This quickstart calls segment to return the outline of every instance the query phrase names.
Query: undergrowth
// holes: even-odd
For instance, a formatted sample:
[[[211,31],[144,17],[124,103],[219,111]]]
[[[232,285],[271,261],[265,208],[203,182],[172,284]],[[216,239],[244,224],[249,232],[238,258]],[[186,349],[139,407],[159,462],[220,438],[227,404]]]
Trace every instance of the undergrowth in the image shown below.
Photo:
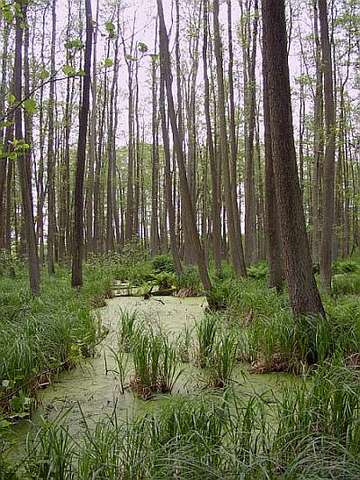
[[[40,297],[33,297],[28,288],[25,274],[20,268],[14,278],[0,277],[0,332],[0,410],[16,418],[27,415],[31,405],[30,399],[36,392],[38,388],[46,386],[57,372],[71,368],[85,357],[93,356],[96,345],[103,332],[97,315],[92,311],[93,307],[103,306],[107,297],[111,295],[111,279],[105,271],[100,269],[96,271],[92,268],[86,268],[84,288],[79,291],[70,288],[70,271],[58,268],[56,275],[51,277],[43,275],[42,290]]]
[[[27,454],[22,461],[22,479],[40,479],[48,478],[80,480],[95,478],[131,480],[136,479],[225,479],[266,480],[328,479],[332,478],[354,480],[360,476],[360,433],[359,424],[360,388],[358,372],[338,363],[321,368],[309,379],[305,379],[283,391],[279,399],[274,394],[242,396],[237,395],[230,389],[219,395],[212,393],[190,397],[177,396],[169,400],[154,412],[141,415],[132,419],[120,420],[115,410],[111,418],[100,421],[94,430],[89,428],[85,418],[83,436],[74,438],[67,428],[58,423],[44,425],[27,441]]]

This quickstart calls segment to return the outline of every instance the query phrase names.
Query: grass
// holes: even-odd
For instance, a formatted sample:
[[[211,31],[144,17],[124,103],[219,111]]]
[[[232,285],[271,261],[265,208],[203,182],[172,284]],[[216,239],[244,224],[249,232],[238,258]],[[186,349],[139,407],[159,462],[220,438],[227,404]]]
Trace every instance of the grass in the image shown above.
[[[233,379],[233,374],[237,361],[237,340],[233,333],[228,334],[222,333],[216,340],[209,361],[208,375],[209,381],[209,386],[215,388],[223,388],[230,384]]]
[[[195,326],[195,330],[197,346],[197,362],[200,367],[204,368],[209,365],[209,363],[215,344],[217,332],[220,324],[220,316],[213,314],[206,314],[201,320],[197,322]]]
[[[54,375],[62,369],[71,368],[83,358],[93,355],[96,345],[103,334],[99,319],[92,311],[92,307],[103,303],[109,292],[108,286],[111,282],[102,270],[97,275],[92,271],[86,271],[85,287],[80,293],[71,288],[69,271],[60,268],[54,277],[44,276],[41,297],[33,298],[28,289],[25,273],[20,270],[15,278],[0,277],[1,298],[0,307],[0,359],[0,409],[7,413],[19,415],[26,414],[29,406],[29,398],[33,396],[38,388],[49,383]]]
[[[175,349],[166,335],[150,326],[141,325],[136,330],[133,336],[132,345],[132,349],[134,369],[134,373],[131,379],[130,383],[131,389],[144,399],[149,399],[156,393],[171,393],[175,384],[181,373],[177,354]]]
[[[93,431],[88,427],[84,418],[84,431],[81,437],[72,438],[66,429],[59,424],[44,426],[28,441],[28,457],[23,460],[26,470],[34,472],[32,476],[20,478],[48,478],[49,466],[54,473],[63,469],[65,475],[50,477],[83,480],[91,478],[122,479],[165,479],[169,478],[190,479],[233,479],[283,480],[344,478],[352,480],[359,478],[360,470],[359,444],[360,440],[359,421],[360,388],[359,374],[336,362],[316,371],[311,378],[297,383],[284,390],[280,397],[238,396],[230,389],[219,395],[208,393],[204,395],[190,397],[176,396],[161,405],[155,412],[147,413],[133,419],[119,420],[115,410],[112,418],[101,420]]]
[[[138,315],[136,311],[132,312],[125,310],[120,310],[119,334],[118,337],[119,349],[120,349],[127,353],[131,352],[131,348],[133,336],[136,330],[137,325]]]
[[[294,319],[289,308],[286,291],[279,294],[266,287],[266,266],[260,264],[252,268],[250,279],[235,280],[230,269],[225,269],[215,280],[214,294],[226,310],[222,314],[206,315],[196,323],[194,329],[188,327],[171,343],[169,333],[139,320],[136,313],[121,312],[119,327],[119,348],[112,350],[116,372],[119,376],[123,390],[130,365],[129,356],[133,360],[130,386],[137,395],[146,400],[159,393],[171,393],[181,372],[179,362],[193,360],[202,370],[208,389],[200,395],[163,397],[160,406],[134,418],[118,419],[116,409],[112,416],[97,423],[93,430],[83,418],[84,432],[74,438],[62,424],[44,425],[28,440],[27,455],[22,461],[23,470],[19,470],[17,478],[44,478],[83,480],[91,478],[122,479],[239,479],[252,480],[345,479],[354,480],[360,478],[360,305],[357,295],[358,261],[337,262],[332,296],[323,296],[327,318],[305,317]],[[77,331],[71,319],[58,323],[52,320],[49,327],[41,303],[30,304],[26,291],[5,289],[3,310],[11,324],[19,323],[26,339],[20,357],[25,365],[31,363],[32,353],[41,360],[41,352],[36,347],[45,334],[41,322],[32,321],[33,317],[45,322],[45,329],[51,329],[46,350],[59,338],[64,339],[63,348],[53,350],[62,358],[69,358],[69,352],[73,354],[75,361],[84,354],[91,354],[96,342],[96,323],[87,324],[86,309]],[[301,378],[275,392],[267,391],[263,394],[250,394],[236,388],[234,370],[239,359],[251,362],[256,372],[284,370],[303,374]],[[170,258],[161,256],[154,261],[145,258],[144,265],[128,263],[125,271],[138,274],[142,283],[148,275],[173,276]],[[63,299],[59,285],[53,294],[60,303]],[[188,286],[197,279],[195,270],[190,272]],[[88,273],[95,276],[97,266],[91,265]],[[75,308],[79,299],[70,298],[70,305]],[[107,269],[101,267],[105,278]],[[93,294],[89,285],[88,297]],[[6,478],[12,478],[8,469]]]

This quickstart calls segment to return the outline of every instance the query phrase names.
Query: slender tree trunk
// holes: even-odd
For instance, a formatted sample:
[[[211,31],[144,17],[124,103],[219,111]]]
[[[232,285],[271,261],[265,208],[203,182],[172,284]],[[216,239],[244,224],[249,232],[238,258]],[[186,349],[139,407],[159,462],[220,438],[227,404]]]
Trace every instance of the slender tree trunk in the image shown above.
[[[324,289],[328,291],[331,289],[331,273],[332,251],[334,212],[334,191],[335,169],[335,117],[334,94],[332,71],[332,59],[331,48],[329,39],[327,9],[327,0],[318,0],[321,37],[321,43],[324,77],[324,98],[325,116],[326,138],[324,165],[324,182],[322,203],[323,207],[323,216],[321,242],[320,261],[320,271],[321,283]]]
[[[86,145],[88,117],[90,98],[90,81],[91,59],[93,28],[91,6],[91,0],[85,0],[86,18],[86,31],[85,54],[84,72],[83,83],[82,98],[79,117],[79,130],[77,156],[75,179],[74,206],[74,220],[73,243],[72,278],[72,287],[81,287],[83,283],[82,267],[83,249],[83,235],[84,237],[83,226],[84,222],[83,217],[83,192],[86,156]]]
[[[212,187],[211,191],[212,205],[212,236],[213,252],[216,270],[219,272],[221,271],[221,230],[220,207],[220,200],[218,194],[218,170],[215,155],[215,151],[212,130],[210,111],[210,89],[209,84],[207,58],[208,60],[208,0],[204,0],[203,13],[203,61],[204,83],[204,106],[206,122],[207,142],[207,146],[209,154]]]
[[[154,256],[160,253],[159,221],[159,162],[158,139],[158,115],[157,94],[156,67],[157,57],[155,53],[151,58],[152,66],[152,146],[152,169],[151,210],[150,250]],[[156,44],[156,34],[155,36],[155,46]]]
[[[244,255],[241,232],[240,214],[239,211],[237,197],[237,191],[238,187],[237,182],[237,147],[236,134],[235,111],[234,89],[233,72],[233,49],[232,26],[232,7],[231,0],[228,0],[228,45],[229,51],[228,80],[230,111],[229,120],[230,142],[230,151],[231,155],[230,168],[230,174],[232,181],[231,189],[233,206],[234,223],[235,233],[236,249],[238,250],[242,273],[246,272],[245,260]]]
[[[173,257],[176,273],[179,275],[182,271],[182,267],[178,249],[175,228],[175,211],[172,194],[170,159],[170,146],[168,130],[166,119],[165,102],[165,90],[164,79],[163,76],[160,80],[160,94],[159,101],[161,120],[163,142],[165,162],[165,190],[169,224],[170,244],[171,252]]]
[[[27,245],[30,285],[33,295],[40,295],[40,273],[37,250],[34,222],[31,183],[31,168],[28,164],[30,156],[25,153],[18,152],[17,157],[17,164],[22,196],[22,204],[25,226],[25,232]],[[22,54],[23,42],[23,29],[26,24],[26,6],[22,1],[17,3],[19,10],[16,19],[15,52],[15,57],[14,70],[15,74],[14,91],[15,101],[19,102],[22,97],[22,66],[23,58]],[[24,141],[22,127],[22,108],[17,108],[15,112],[15,137],[18,142]]]
[[[247,129],[245,155],[246,155],[245,164],[245,256],[247,265],[253,263],[256,259],[256,207],[255,184],[254,140],[255,128],[256,106],[256,79],[255,74],[257,43],[258,19],[258,2],[255,0],[254,7],[254,16],[252,36],[252,45],[251,56],[249,53],[248,76],[247,74],[246,96],[247,98],[246,105]]]
[[[55,95],[55,82],[51,82],[50,85],[49,97],[48,118],[48,162],[47,166],[48,182],[48,227],[47,250],[47,258],[48,274],[54,274],[55,272],[54,258],[55,248],[55,163],[54,140],[54,117]],[[56,31],[56,0],[52,0],[52,23],[51,46],[51,64],[50,73],[51,77],[54,77],[56,73],[55,68],[55,53]]]
[[[182,198],[185,207],[188,213],[189,221],[194,249],[196,253],[200,277],[205,291],[208,297],[209,306],[213,307],[211,299],[209,295],[212,287],[197,229],[195,215],[191,200],[191,196],[187,179],[181,139],[176,120],[176,116],[172,91],[172,83],[171,66],[169,50],[169,44],[163,12],[162,0],[157,0],[159,23],[160,52],[161,70],[161,74],[166,86],[169,115],[172,129],[179,171]]]
[[[225,107],[225,96],[223,74],[223,62],[222,47],[220,35],[219,18],[219,0],[214,0],[213,6],[214,12],[214,49],[216,61],[217,82],[218,90],[218,100],[217,104],[219,120],[220,149],[223,169],[225,198],[227,217],[227,226],[229,238],[229,245],[232,262],[236,274],[243,276],[246,272],[241,260],[241,253],[237,247],[235,223],[233,207],[233,200],[230,173],[226,124]]]

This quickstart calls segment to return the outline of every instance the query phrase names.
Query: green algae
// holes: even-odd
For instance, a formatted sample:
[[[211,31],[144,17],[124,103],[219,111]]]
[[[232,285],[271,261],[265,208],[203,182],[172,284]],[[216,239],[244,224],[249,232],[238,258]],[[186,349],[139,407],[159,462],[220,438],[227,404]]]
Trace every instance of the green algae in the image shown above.
[[[165,297],[152,297],[148,300],[138,297],[118,297],[107,301],[107,305],[99,310],[104,328],[108,329],[108,334],[98,348],[94,358],[81,364],[78,368],[60,374],[56,382],[39,394],[38,407],[31,421],[20,422],[13,430],[12,438],[15,443],[9,456],[16,457],[21,452],[27,433],[34,431],[44,418],[50,421],[56,420],[59,416],[64,415],[63,422],[69,427],[72,434],[76,435],[82,430],[85,418],[88,427],[93,428],[100,419],[111,416],[116,408],[118,418],[127,418],[156,409],[169,399],[167,395],[158,395],[146,402],[139,399],[128,389],[122,392],[116,374],[110,372],[117,369],[109,348],[117,348],[118,324],[121,310],[135,311],[147,322],[161,326],[162,330],[175,338],[186,326],[191,327],[203,315],[206,304],[204,297],[182,298],[167,296]],[[294,381],[294,376],[285,373],[249,374],[246,365],[239,365],[236,369],[234,387],[236,394],[243,396],[255,394],[272,396],[274,392],[281,392],[283,386]],[[173,395],[193,394],[205,388],[204,372],[190,364],[182,364],[183,371],[174,388]]]

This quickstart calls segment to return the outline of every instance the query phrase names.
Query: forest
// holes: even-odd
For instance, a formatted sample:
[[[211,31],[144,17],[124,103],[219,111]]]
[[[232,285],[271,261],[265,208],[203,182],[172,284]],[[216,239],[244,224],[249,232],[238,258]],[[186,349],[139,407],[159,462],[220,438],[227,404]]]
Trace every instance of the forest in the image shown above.
[[[239,480],[359,480],[360,471],[360,2],[353,0],[0,0],[0,480]]]

